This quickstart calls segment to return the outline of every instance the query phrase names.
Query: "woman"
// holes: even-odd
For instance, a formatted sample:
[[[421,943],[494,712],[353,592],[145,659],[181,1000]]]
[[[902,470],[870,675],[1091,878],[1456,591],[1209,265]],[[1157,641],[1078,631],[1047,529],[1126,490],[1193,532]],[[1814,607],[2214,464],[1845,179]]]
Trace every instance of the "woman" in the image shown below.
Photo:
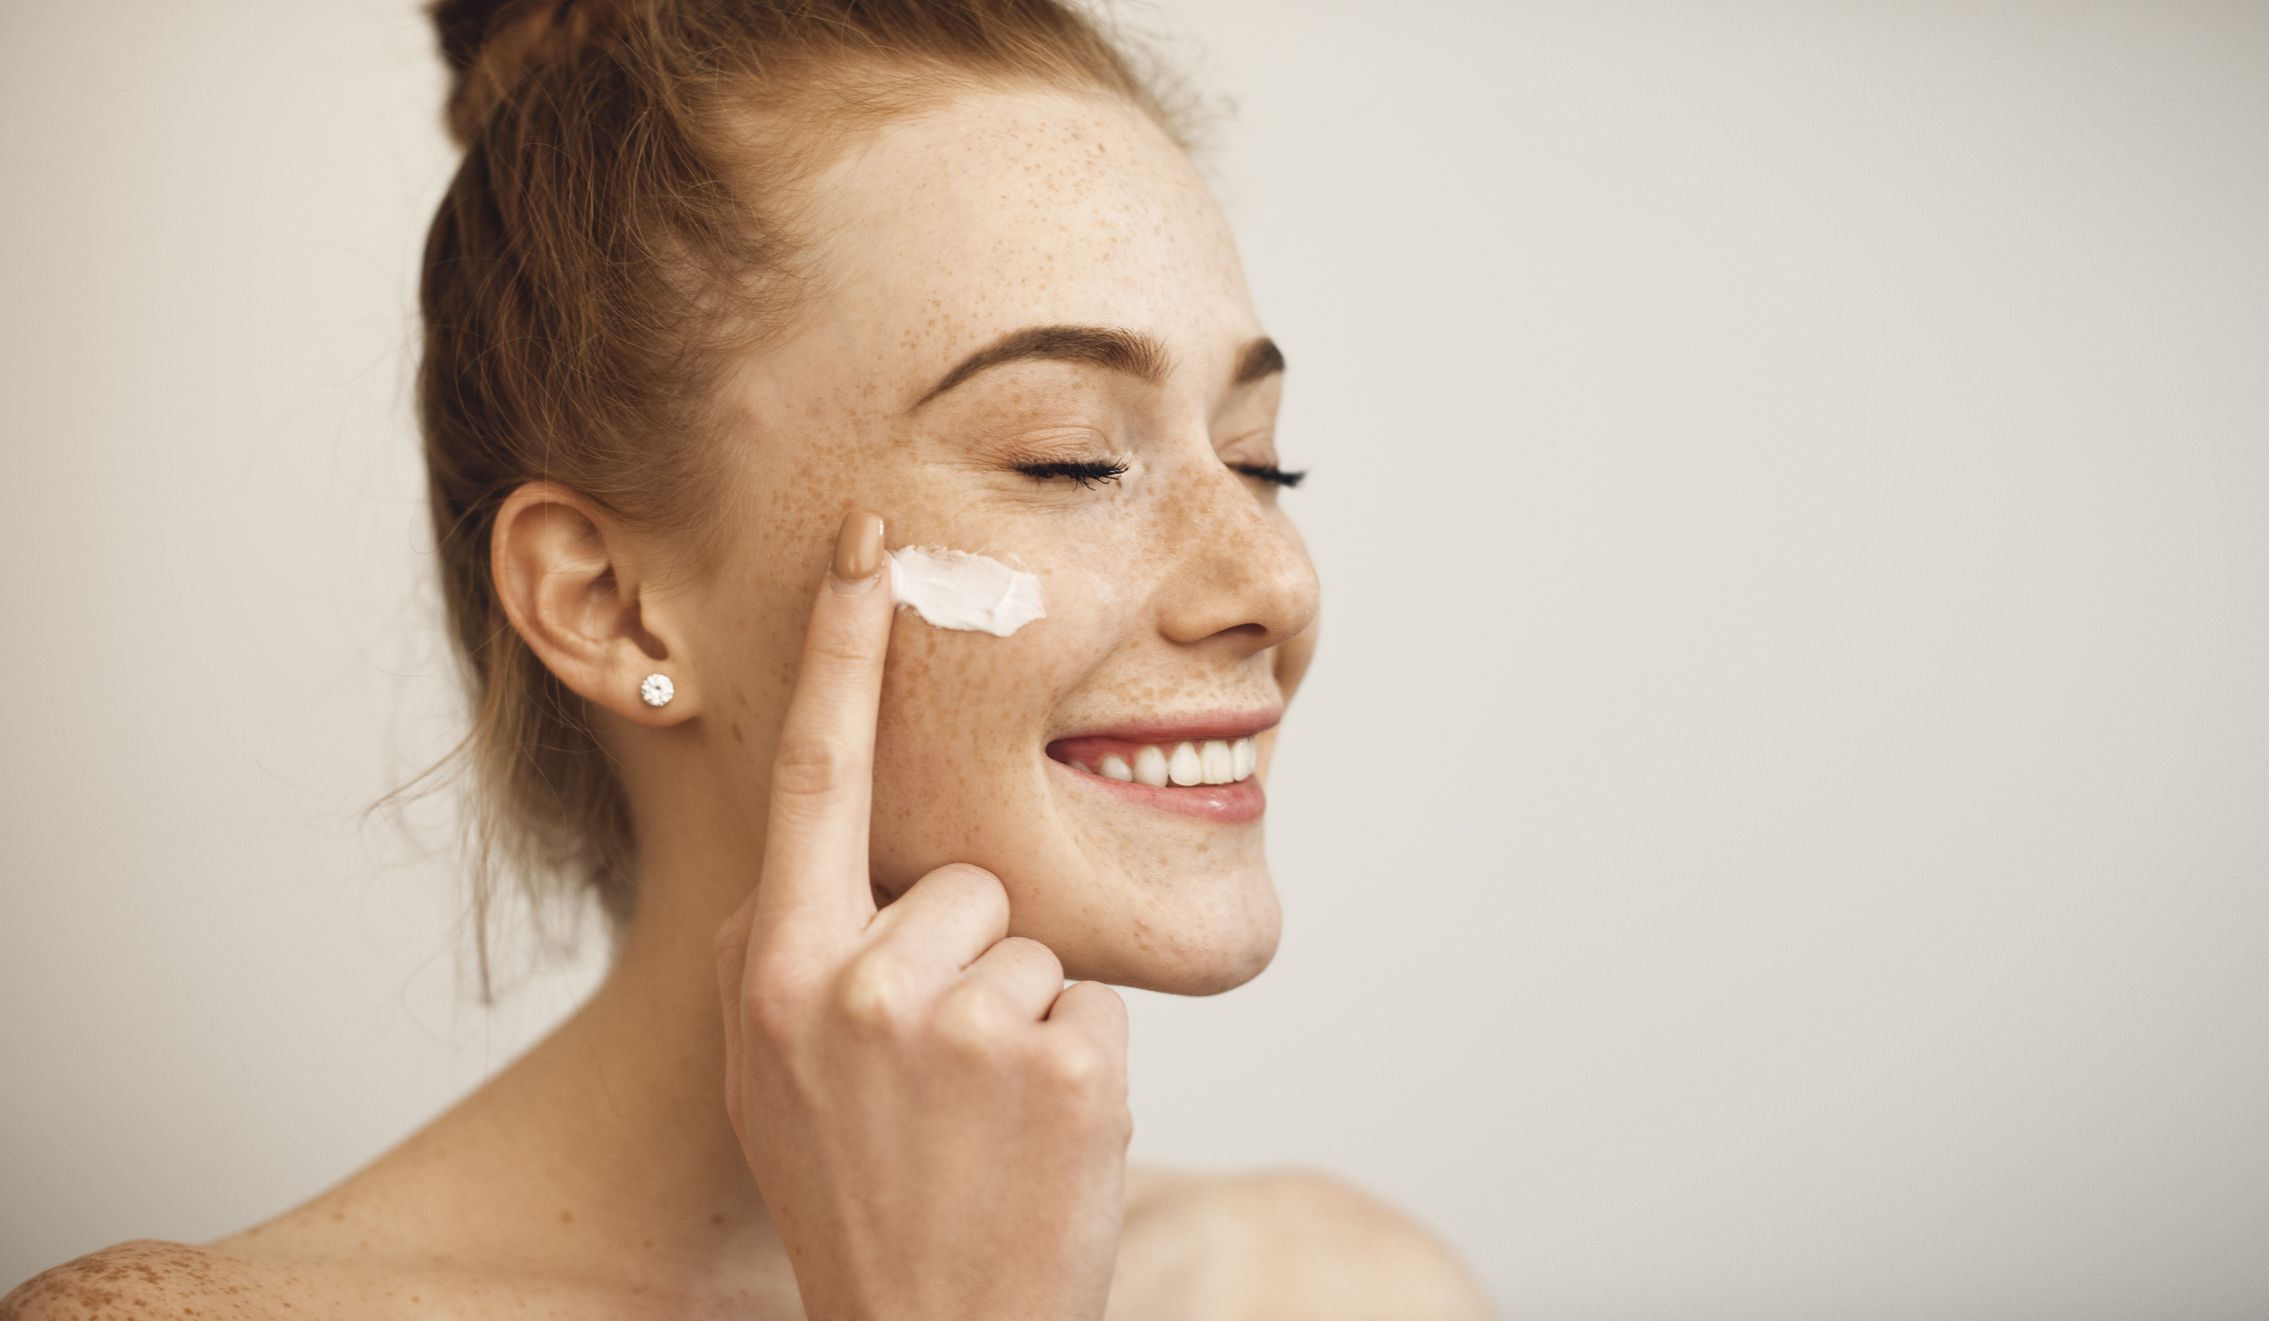
[[[1282,505],[1273,430],[1284,360],[1259,327],[1224,220],[1188,158],[1189,125],[1088,21],[1048,0],[760,5],[747,0],[439,2],[434,13],[456,79],[448,121],[467,154],[433,224],[423,276],[422,418],[445,597],[478,712],[467,746],[488,797],[479,895],[493,863],[594,888],[614,922],[614,962],[595,996],[543,1042],[416,1135],[305,1205],[210,1244],[133,1240],[36,1276],[0,1306],[10,1317],[147,1314],[919,1318],[1479,1317],[1488,1309],[1452,1253],[1385,1204],[1326,1176],[1276,1171],[1225,1177],[1126,1165],[1125,1007],[1105,983],[1208,995],[1254,978],[1273,957],[1280,915],[1262,850],[1260,784],[1317,637],[1318,578]],[[954,618],[917,575],[949,563],[1028,591],[1030,618]]]

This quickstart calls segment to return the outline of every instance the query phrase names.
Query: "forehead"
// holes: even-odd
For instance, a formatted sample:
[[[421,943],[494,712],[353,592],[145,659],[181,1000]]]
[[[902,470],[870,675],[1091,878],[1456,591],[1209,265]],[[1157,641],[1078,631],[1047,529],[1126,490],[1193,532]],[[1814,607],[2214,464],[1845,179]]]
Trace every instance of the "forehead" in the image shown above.
[[[1232,236],[1210,191],[1188,157],[1140,111],[1115,97],[1036,91],[968,96],[924,115],[893,121],[840,156],[814,184],[808,216],[821,295],[788,358],[823,350],[837,366],[860,362],[886,380],[938,371],[1001,333],[1037,324],[1119,325],[1157,335],[1181,359],[1226,352],[1255,322]]]

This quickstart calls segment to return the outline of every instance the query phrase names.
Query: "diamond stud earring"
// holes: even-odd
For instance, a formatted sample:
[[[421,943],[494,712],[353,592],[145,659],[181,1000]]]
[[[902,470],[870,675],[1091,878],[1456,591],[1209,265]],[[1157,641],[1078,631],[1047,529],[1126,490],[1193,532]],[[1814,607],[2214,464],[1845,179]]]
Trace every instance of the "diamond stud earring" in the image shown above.
[[[674,684],[666,674],[654,673],[646,677],[641,684],[640,696],[647,705],[658,708],[667,705],[674,696]]]

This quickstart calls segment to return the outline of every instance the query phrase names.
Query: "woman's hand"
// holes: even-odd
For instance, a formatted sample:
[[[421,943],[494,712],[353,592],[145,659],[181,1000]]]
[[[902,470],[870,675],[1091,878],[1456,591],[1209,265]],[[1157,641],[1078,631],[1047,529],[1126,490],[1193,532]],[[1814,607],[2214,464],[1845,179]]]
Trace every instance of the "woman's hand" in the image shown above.
[[[761,876],[750,898],[719,928],[716,951],[726,1038],[726,1104],[745,1157],[791,1259],[808,1316],[817,1321],[1095,1321],[1102,1318],[1122,1227],[1126,1150],[1133,1130],[1126,1083],[1127,1021],[1123,999],[1099,982],[1064,983],[1062,964],[1043,943],[1007,934],[1010,912],[1002,882],[981,867],[953,862],[930,872],[879,910],[867,865],[876,713],[893,610],[879,518],[856,510],[842,524],[831,581],[821,587],[776,755]],[[873,579],[842,584],[865,568]]]

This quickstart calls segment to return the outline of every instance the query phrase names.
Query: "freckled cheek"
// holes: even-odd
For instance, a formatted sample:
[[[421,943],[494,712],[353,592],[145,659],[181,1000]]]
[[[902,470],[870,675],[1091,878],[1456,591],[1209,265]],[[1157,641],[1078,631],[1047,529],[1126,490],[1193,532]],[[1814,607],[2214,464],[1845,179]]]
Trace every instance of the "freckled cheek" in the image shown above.
[[[1027,825],[1045,768],[1041,748],[1048,713],[1078,676],[1065,672],[1058,649],[1036,632],[1041,620],[1008,637],[935,628],[903,608],[895,616],[876,735],[874,864],[887,889],[901,889],[925,870],[958,857],[1005,866],[1002,843]]]
[[[889,743],[892,755],[914,762],[963,766],[1001,752],[1018,758],[1039,739],[1067,697],[1089,684],[1127,634],[1126,591],[1103,574],[1053,569],[1042,578],[1046,614],[1007,637],[933,627],[904,607],[894,617],[877,750]]]
[[[878,752],[900,759],[931,759],[941,756],[966,738],[988,701],[983,690],[984,664],[967,636],[929,626],[911,609],[899,608],[894,616],[882,691],[878,733]]]

